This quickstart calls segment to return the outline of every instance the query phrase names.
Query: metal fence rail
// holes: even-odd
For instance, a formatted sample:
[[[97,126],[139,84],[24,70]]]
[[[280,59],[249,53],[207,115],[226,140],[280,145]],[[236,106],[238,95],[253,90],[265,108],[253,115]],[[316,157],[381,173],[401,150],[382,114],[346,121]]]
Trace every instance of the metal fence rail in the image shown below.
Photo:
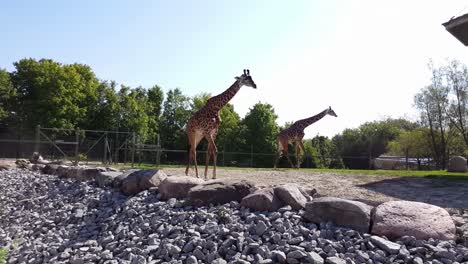
[[[73,129],[45,128],[38,126],[34,132],[28,131],[19,132],[14,130],[0,131],[0,158],[30,158],[33,152],[37,151],[47,159],[66,159],[71,161],[84,163],[95,162],[106,164],[114,164],[121,163],[133,165],[137,164],[172,165],[186,165],[188,160],[188,150],[162,148],[159,136],[154,144],[146,144],[140,143],[138,137],[134,132]],[[364,168],[387,169],[432,169],[436,166],[430,158],[421,159],[401,157],[384,157],[374,158],[367,156],[345,156],[341,157],[325,156],[314,156],[306,155],[301,157],[301,167],[310,168],[319,166],[314,162],[319,162],[333,168],[334,161],[339,161],[344,164],[358,165]],[[218,152],[217,165],[222,166],[245,167],[273,167],[276,153],[259,153],[253,152],[253,145],[250,152],[233,152],[222,150]],[[205,165],[206,150],[197,150],[197,161],[199,165]],[[289,164],[284,157],[280,160],[279,167],[289,167]],[[295,155],[289,154],[290,158],[297,164]]]

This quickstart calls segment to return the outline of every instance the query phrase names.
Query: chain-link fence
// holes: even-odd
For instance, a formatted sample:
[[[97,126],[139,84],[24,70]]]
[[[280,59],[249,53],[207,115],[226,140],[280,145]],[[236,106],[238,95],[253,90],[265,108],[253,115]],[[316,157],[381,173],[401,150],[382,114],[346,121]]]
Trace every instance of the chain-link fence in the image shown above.
[[[45,158],[50,160],[63,159],[83,163],[93,163],[114,164],[121,163],[131,165],[186,165],[188,161],[188,150],[181,150],[165,149],[160,146],[162,140],[158,137],[153,144],[142,143],[134,132],[87,130],[78,128],[72,129],[44,128],[39,126],[34,131],[28,130],[17,130],[6,128],[0,128],[0,158],[30,158],[33,152],[37,151]],[[299,157],[300,167],[305,168],[350,168],[373,169],[423,169],[427,170],[435,169],[436,165],[431,158],[411,158],[391,156],[370,157],[366,156],[351,156],[339,157],[303,155]],[[257,153],[253,151],[255,146],[251,146],[251,152],[237,152],[219,151],[217,157],[217,166],[236,167],[273,168],[276,153]],[[206,162],[206,150],[197,150],[197,162],[199,166],[204,166]],[[278,167],[288,168],[290,165],[286,158],[282,157],[279,161]],[[294,154],[290,154],[290,158],[294,164],[298,162]],[[210,164],[214,163],[212,158]]]

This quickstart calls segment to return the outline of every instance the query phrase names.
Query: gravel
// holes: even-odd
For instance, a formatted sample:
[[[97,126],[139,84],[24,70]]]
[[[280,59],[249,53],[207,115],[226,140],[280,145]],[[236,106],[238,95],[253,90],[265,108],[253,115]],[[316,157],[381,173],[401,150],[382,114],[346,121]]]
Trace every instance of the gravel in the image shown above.
[[[350,229],[337,227],[330,223],[313,224],[301,221],[303,212],[286,207],[276,212],[253,212],[240,206],[237,202],[211,207],[194,207],[184,206],[182,201],[173,199],[169,202],[159,201],[157,189],[148,190],[131,197],[124,196],[117,190],[99,187],[93,183],[80,182],[18,169],[6,171],[0,171],[0,246],[9,249],[7,263],[101,263],[105,264],[194,263],[434,263],[468,263],[468,249],[461,244],[430,239],[426,241],[417,240],[413,237],[404,237],[397,241],[391,242],[384,238],[361,233]]]

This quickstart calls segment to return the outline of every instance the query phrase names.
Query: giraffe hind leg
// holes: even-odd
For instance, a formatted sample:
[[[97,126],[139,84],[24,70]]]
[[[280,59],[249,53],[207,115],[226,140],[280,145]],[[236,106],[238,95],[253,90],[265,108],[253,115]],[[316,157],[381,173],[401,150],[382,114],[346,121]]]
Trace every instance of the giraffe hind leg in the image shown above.
[[[186,169],[186,175],[188,175],[188,173],[190,166],[192,160],[193,162],[195,167],[196,177],[199,177],[198,174],[197,160],[196,153],[196,148],[201,139],[201,137],[198,137],[197,134],[193,133],[194,134],[189,134],[189,140],[190,144],[189,157]]]

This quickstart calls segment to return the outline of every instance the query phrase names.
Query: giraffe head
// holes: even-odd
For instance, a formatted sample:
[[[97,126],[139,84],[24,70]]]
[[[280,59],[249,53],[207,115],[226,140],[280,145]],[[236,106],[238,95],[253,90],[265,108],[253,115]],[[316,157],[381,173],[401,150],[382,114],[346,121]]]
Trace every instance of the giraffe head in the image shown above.
[[[326,114],[336,117],[337,117],[336,112],[335,114],[334,110],[332,110],[331,106],[327,109]]]
[[[239,77],[235,77],[235,78],[239,83],[240,86],[244,86],[243,85],[251,87],[255,89],[257,87],[255,83],[250,75],[250,73],[248,69],[244,69],[244,73]]]

